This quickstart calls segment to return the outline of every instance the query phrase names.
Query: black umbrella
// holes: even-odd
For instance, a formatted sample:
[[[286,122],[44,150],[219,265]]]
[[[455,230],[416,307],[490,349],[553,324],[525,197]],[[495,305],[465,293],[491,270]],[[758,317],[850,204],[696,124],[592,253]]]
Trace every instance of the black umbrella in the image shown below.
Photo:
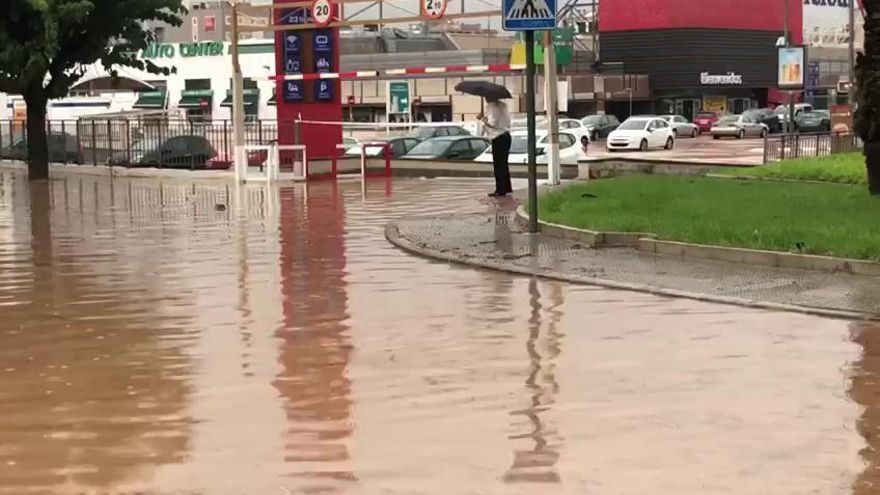
[[[511,99],[512,96],[508,89],[503,86],[493,83],[485,81],[462,81],[455,86],[455,90],[467,94],[484,98],[492,101],[504,99]]]

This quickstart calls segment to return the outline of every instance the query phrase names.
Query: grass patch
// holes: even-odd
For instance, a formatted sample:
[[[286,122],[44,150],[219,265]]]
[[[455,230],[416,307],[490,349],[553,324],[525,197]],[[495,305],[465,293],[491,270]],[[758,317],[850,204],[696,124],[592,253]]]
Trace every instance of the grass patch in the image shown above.
[[[734,181],[722,179],[659,176],[633,176],[575,184],[540,197],[540,218],[545,221],[593,230],[655,233],[663,239],[703,244],[825,255],[880,261],[880,199],[871,197],[865,187],[839,184],[790,183],[766,181]]]
[[[867,179],[864,155],[857,153],[849,153],[817,158],[809,158],[788,160],[769,165],[759,167],[729,170],[722,173],[734,176],[794,180],[828,182],[846,184],[867,184]]]

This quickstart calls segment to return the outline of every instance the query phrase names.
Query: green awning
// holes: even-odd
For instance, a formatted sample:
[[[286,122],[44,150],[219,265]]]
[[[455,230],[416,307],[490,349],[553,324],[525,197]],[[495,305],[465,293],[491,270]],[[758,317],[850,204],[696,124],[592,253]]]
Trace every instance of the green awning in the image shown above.
[[[183,108],[198,108],[211,107],[212,105],[213,91],[209,90],[186,90],[181,93],[181,99],[178,103],[178,107]]]
[[[243,102],[245,107],[255,107],[259,105],[259,92],[253,93],[245,92],[243,95]],[[222,107],[232,107],[232,95],[228,94],[221,104]]]
[[[143,92],[139,93],[138,98],[133,107],[136,109],[166,109],[167,97],[165,92],[158,91],[156,92]]]

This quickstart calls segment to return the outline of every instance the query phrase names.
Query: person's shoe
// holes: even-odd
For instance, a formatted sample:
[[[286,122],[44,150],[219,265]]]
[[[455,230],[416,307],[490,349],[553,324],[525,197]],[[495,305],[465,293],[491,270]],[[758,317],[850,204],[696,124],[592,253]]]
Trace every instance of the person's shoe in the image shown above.
[[[491,193],[489,193],[488,196],[494,198],[500,197],[504,197],[509,193],[493,192]]]

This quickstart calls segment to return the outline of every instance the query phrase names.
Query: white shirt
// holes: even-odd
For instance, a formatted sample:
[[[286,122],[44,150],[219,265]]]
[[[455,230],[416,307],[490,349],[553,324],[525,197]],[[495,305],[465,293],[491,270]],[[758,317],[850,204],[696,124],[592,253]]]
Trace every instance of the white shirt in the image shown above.
[[[511,125],[511,118],[506,104],[500,101],[487,103],[486,118],[483,127],[483,135],[491,141],[509,132]]]

